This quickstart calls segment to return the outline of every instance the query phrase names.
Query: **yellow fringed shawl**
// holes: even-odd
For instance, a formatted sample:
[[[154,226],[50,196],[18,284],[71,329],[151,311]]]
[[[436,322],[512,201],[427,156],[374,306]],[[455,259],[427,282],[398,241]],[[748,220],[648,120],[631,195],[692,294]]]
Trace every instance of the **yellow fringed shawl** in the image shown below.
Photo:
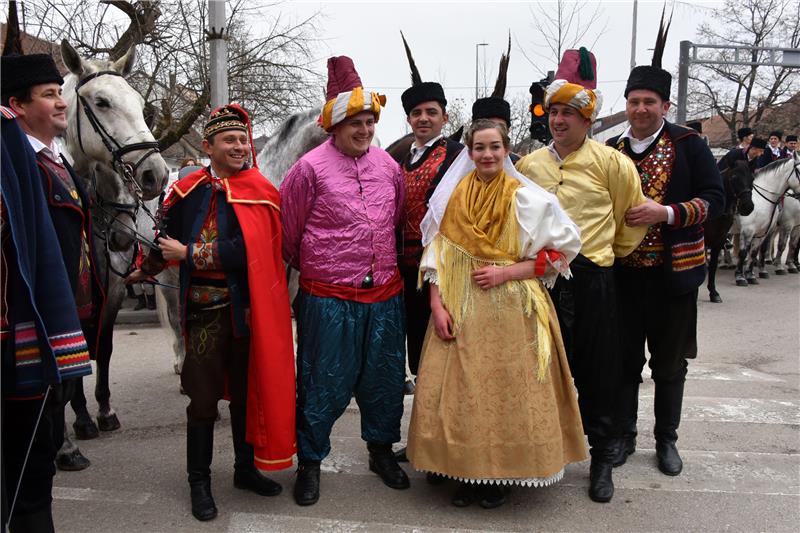
[[[519,230],[515,205],[515,194],[521,183],[503,171],[491,181],[483,181],[475,170],[461,180],[451,195],[437,235],[429,246],[435,246],[439,290],[442,302],[453,318],[454,332],[457,332],[465,317],[471,310],[473,292],[482,290],[471,277],[475,270],[488,265],[507,266],[520,261]],[[536,315],[536,348],[538,355],[538,380],[544,381],[550,360],[551,338],[549,328],[549,308],[548,299],[540,280],[534,279],[508,281],[492,289],[500,299],[510,293],[521,293],[525,315],[529,317],[534,310]]]

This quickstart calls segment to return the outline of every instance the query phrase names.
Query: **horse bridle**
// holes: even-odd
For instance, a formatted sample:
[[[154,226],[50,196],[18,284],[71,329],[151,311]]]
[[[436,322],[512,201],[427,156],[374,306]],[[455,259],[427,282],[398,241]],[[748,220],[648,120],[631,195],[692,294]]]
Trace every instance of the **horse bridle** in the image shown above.
[[[779,194],[773,191],[770,191],[764,188],[757,185],[754,180],[752,187],[763,199],[774,206],[777,206],[780,202],[784,194]],[[798,180],[800,183],[800,163],[793,163],[793,173],[789,175],[786,179],[787,183],[794,175]],[[777,196],[776,200],[771,200],[765,196],[764,192]]]
[[[98,135],[106,148],[112,156],[112,164],[122,175],[124,180],[132,193],[141,196],[142,191],[135,179],[135,174],[144,161],[152,155],[160,152],[157,141],[147,141],[122,145],[107,131],[85,99],[78,90],[90,81],[104,75],[123,76],[119,72],[109,70],[95,72],[83,78],[76,84],[75,91],[80,105],[77,111],[77,135],[80,148],[85,153],[82,139],[80,119],[81,115],[80,110],[81,105],[92,128]],[[137,150],[147,150],[134,164],[124,160],[124,155]]]
[[[136,200],[132,203],[127,203],[108,201],[99,194],[96,181],[96,173],[92,172],[91,179],[94,196],[94,205],[102,213],[104,220],[107,216],[112,222],[103,225],[105,229],[95,233],[104,242],[107,269],[123,279],[128,273],[119,272],[112,266],[110,242],[110,228],[114,221],[127,230],[136,239],[151,248],[158,249],[158,245],[143,235],[134,227],[137,215],[140,209],[158,226],[159,222],[142,201],[142,190],[135,178],[136,172],[146,159],[160,152],[157,141],[147,141],[122,145],[110,134],[100,121],[79,90],[83,85],[96,78],[104,75],[123,76],[115,71],[98,71],[83,78],[76,84],[75,91],[79,104],[77,112],[77,131],[78,141],[81,151],[86,153],[82,142],[80,118],[81,105],[91,126],[111,155],[113,168],[119,172],[129,191]],[[147,150],[134,164],[124,160],[125,155],[136,150]],[[118,217],[123,214],[127,215],[133,222],[133,226],[124,223]],[[152,283],[173,288],[175,287],[157,282]],[[135,254],[133,254],[130,263],[135,262]]]

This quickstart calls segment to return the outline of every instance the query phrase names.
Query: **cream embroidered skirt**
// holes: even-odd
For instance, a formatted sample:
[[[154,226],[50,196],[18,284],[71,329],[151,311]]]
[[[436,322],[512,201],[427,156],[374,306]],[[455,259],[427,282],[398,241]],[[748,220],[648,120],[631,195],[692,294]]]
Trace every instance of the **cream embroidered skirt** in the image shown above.
[[[549,324],[553,341],[551,359],[544,383],[537,380],[536,330],[535,316],[525,316],[520,296],[514,293],[478,289],[473,297],[472,308],[453,341],[445,342],[436,335],[432,318],[429,323],[422,354],[410,424],[407,453],[412,465],[417,469],[467,481],[540,486],[552,484],[562,478],[565,464],[584,460],[587,455],[575,390],[568,366],[556,316],[548,296]]]

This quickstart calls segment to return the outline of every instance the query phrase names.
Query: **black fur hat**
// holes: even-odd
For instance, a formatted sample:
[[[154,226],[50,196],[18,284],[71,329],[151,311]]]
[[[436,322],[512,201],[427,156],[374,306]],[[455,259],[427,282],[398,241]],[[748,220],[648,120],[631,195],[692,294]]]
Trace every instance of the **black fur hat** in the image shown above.
[[[654,91],[661,96],[664,101],[669,101],[671,89],[672,77],[670,73],[662,68],[662,58],[669,28],[671,24],[671,17],[665,26],[664,21],[665,10],[662,10],[662,15],[659,29],[651,63],[651,65],[643,65],[635,67],[630,73],[624,93],[626,99],[630,91],[634,90],[643,89]]]
[[[766,149],[767,143],[765,139],[757,137],[754,137],[751,142],[749,146],[751,148],[757,148]]]
[[[423,102],[434,101],[439,102],[445,109],[447,102],[443,88],[439,83],[433,82],[423,82],[409,88],[401,94],[401,99],[403,107],[407,115],[418,105]]]
[[[481,98],[475,101],[472,107],[472,120],[482,119],[499,118],[504,119],[509,127],[511,123],[511,117],[510,104],[502,98],[494,97]]]
[[[748,127],[742,127],[744,128],[740,128],[737,132],[737,138],[741,141],[746,137],[754,133],[752,129]]]
[[[798,136],[796,135],[787,135],[785,139],[785,142],[790,142],[794,141],[795,143],[798,139]]]
[[[5,96],[33,86],[48,83],[54,83],[63,84],[64,80],[60,74],[52,57],[47,54],[32,54],[30,55],[8,55],[2,57],[0,67],[2,74],[0,81],[0,92]]]
[[[774,136],[778,137],[779,141],[783,136],[783,132],[778,130],[773,130],[775,131],[770,132],[768,138]]]

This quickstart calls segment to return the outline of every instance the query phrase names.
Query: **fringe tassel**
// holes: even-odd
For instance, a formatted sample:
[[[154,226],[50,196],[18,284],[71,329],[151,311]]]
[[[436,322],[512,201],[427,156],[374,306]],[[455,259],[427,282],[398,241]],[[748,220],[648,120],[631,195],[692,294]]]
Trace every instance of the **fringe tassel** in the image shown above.
[[[473,270],[489,265],[507,266],[515,262],[500,260],[487,260],[475,257],[464,249],[439,233],[430,245],[436,247],[437,269],[440,295],[445,306],[453,318],[454,332],[458,332],[466,316],[472,311],[474,291],[481,290],[472,277]],[[537,379],[541,382],[545,382],[551,357],[552,339],[550,333],[548,300],[541,282],[537,279],[511,280],[491,289],[499,299],[514,293],[521,295],[525,315],[529,317],[535,313],[536,325],[536,342],[531,348],[537,351]],[[517,241],[513,232],[504,233],[500,240]]]

